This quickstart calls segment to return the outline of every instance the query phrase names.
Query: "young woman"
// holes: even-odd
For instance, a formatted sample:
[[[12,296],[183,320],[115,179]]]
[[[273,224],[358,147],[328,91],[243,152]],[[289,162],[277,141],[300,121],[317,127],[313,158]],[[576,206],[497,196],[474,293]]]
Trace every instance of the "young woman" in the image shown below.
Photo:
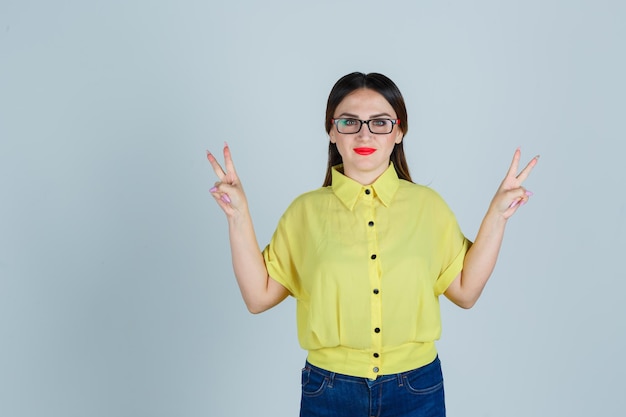
[[[290,295],[297,299],[298,342],[309,353],[302,375],[301,416],[347,417],[390,416],[445,416],[443,377],[434,342],[439,338],[441,329],[438,297],[442,294],[461,307],[470,309],[478,299],[495,265],[507,221],[533,195],[521,186],[537,162],[537,156],[517,175],[521,151],[516,150],[509,171],[493,198],[473,244],[462,233],[453,214],[441,197],[430,188],[414,184],[411,180],[403,149],[403,140],[408,131],[407,113],[401,93],[391,80],[380,74],[351,73],[341,78],[332,89],[327,103],[326,127],[329,137],[329,160],[323,187],[299,196],[282,216],[272,240],[263,251],[259,249],[243,189],[236,173],[228,146],[224,148],[225,171],[208,151],[207,156],[219,180],[210,191],[227,216],[234,270],[244,301],[251,312],[258,313],[273,307]]]

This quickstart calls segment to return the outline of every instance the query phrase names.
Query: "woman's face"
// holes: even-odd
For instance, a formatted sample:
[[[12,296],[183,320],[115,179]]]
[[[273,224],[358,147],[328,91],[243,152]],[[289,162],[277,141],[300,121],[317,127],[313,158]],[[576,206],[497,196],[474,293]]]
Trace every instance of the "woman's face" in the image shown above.
[[[339,153],[342,157],[345,175],[364,185],[368,185],[372,183],[388,168],[391,154],[396,144],[402,142],[403,134],[399,125],[395,125],[390,134],[373,134],[364,123],[357,134],[342,134],[337,131],[337,127],[334,123],[330,132],[330,141],[336,144]],[[370,89],[358,89],[346,96],[337,107],[333,115],[334,119],[343,118],[349,118],[362,120],[379,119],[397,119],[397,115],[387,100],[379,93]]]

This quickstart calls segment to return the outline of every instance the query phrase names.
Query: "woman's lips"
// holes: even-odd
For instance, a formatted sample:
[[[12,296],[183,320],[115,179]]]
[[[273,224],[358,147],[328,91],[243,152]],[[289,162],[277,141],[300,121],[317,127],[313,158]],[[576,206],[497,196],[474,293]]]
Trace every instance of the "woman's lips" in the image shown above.
[[[354,152],[360,155],[369,155],[375,152],[377,150],[374,148],[361,147],[359,148],[354,148]]]

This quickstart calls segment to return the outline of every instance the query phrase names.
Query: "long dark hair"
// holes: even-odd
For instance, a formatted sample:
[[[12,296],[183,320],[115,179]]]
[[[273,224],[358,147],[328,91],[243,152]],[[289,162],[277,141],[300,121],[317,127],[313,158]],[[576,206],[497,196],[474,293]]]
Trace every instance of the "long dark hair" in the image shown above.
[[[382,74],[376,73],[365,74],[358,72],[354,72],[339,79],[333,87],[329,95],[327,104],[325,126],[328,135],[333,127],[332,118],[337,107],[346,96],[358,89],[370,89],[379,93],[387,100],[394,110],[400,122],[398,126],[405,137],[408,131],[408,122],[405,102],[398,88],[392,80]],[[396,144],[390,156],[399,178],[412,182],[404,153],[402,141]],[[332,167],[342,163],[342,159],[335,144],[329,141],[327,170],[323,186],[328,186],[332,184]]]

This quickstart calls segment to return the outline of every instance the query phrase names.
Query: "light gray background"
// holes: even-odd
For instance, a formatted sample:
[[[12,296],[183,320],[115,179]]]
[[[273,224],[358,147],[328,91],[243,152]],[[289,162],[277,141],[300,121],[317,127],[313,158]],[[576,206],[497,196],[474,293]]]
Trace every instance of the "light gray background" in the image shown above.
[[[414,180],[439,190],[456,214],[464,232],[473,239],[492,195],[506,171],[515,147],[522,146],[524,162],[539,152],[543,157],[526,184],[536,195],[510,222],[497,269],[477,307],[467,312],[442,301],[444,333],[438,346],[446,375],[449,416],[613,416],[624,414],[625,333],[623,300],[626,287],[623,263],[626,204],[624,184],[626,5],[621,1],[347,1],[302,3],[294,1],[0,1],[0,414],[4,417],[59,416],[296,416],[298,411],[300,372],[306,354],[297,346],[293,299],[258,317],[246,312],[231,271],[226,221],[207,191],[216,179],[203,155],[207,147],[219,155],[224,140],[228,140],[249,197],[260,245],[267,243],[279,217],[293,198],[322,184],[327,139],[323,127],[325,100],[335,80],[354,70],[384,72],[400,86],[409,107],[410,130],[405,143]]]

